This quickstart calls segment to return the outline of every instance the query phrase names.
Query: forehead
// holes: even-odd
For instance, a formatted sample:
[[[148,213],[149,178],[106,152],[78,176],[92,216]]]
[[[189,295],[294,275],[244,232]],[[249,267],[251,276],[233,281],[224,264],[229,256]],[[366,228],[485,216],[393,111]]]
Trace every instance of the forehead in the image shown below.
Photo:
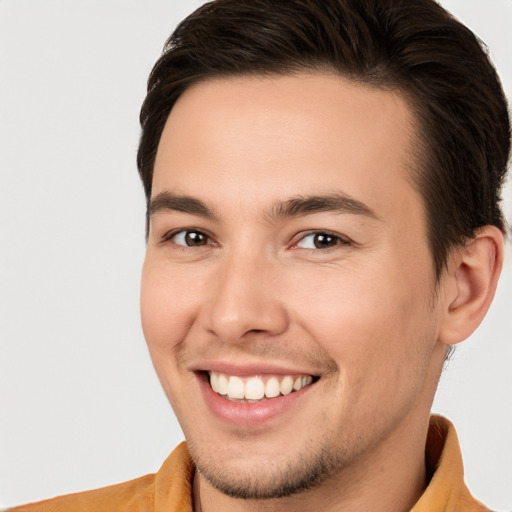
[[[291,76],[255,77],[238,77],[201,82],[188,89],[177,101],[166,123],[159,145],[155,164],[153,195],[168,189],[195,195],[204,199],[233,201],[237,197],[251,202],[276,201],[292,195],[329,193],[337,190],[359,199],[368,199],[376,209],[389,207],[391,195],[394,201],[402,201],[404,189],[408,189],[408,200],[422,201],[413,189],[410,173],[414,135],[414,120],[405,99],[397,94],[358,84],[330,74],[305,73]]]

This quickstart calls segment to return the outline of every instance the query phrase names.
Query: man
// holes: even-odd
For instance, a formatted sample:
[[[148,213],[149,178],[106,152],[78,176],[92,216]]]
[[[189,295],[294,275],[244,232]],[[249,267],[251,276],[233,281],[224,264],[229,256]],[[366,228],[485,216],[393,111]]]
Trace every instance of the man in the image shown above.
[[[446,419],[428,417],[443,363],[452,347],[469,336],[482,320],[492,300],[502,263],[504,222],[498,201],[510,151],[510,127],[503,93],[495,72],[474,36],[431,0],[300,0],[221,0],[199,9],[177,28],[152,73],[141,115],[142,130],[138,162],[148,202],[148,243],[142,282],[142,322],[154,366],[188,441],[173,452],[157,474],[104,489],[59,498],[16,510],[232,510],[469,511],[486,510],[465,489],[455,431]]]

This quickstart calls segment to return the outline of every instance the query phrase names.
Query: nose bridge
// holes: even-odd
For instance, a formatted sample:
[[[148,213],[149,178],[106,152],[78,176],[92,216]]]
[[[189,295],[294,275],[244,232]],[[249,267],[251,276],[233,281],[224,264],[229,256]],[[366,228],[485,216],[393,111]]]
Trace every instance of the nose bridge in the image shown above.
[[[213,279],[214,283],[206,313],[207,329],[213,332],[224,342],[235,343],[243,340],[245,335],[249,333],[262,332],[273,335],[278,334],[286,330],[287,322],[287,315],[284,306],[279,299],[276,278],[279,274],[278,264],[261,247],[257,248],[250,244],[246,245],[240,244],[222,256]]]

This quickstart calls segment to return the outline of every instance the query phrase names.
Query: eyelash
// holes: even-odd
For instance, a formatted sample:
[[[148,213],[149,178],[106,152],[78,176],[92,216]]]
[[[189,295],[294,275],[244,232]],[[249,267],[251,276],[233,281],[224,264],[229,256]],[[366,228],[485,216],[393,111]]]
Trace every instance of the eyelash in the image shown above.
[[[202,231],[197,229],[190,228],[188,229],[182,229],[173,231],[166,234],[162,237],[161,244],[172,242],[177,246],[184,249],[201,248],[207,246],[214,246],[219,244],[212,243],[210,236]],[[302,249],[298,245],[309,237],[317,237],[324,236],[330,238],[335,243],[326,247],[317,247],[313,248],[309,247],[303,247],[303,250],[327,252],[334,250],[340,246],[345,246],[353,244],[349,239],[333,232],[317,230],[319,231],[312,231],[302,234],[298,240],[292,244],[292,249]],[[183,234],[185,237],[189,234],[195,234],[201,237],[206,237],[208,243],[196,245],[179,244],[172,240],[179,234]]]

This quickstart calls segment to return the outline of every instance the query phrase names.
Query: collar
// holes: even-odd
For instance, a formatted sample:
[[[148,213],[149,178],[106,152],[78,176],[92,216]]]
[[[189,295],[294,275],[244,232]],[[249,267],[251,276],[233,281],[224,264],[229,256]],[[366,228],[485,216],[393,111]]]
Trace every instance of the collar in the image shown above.
[[[458,439],[455,429],[452,423],[442,416],[432,415],[430,419],[430,423],[426,443],[425,457],[427,470],[427,474],[432,475],[429,484],[421,497],[410,512],[483,512],[488,509],[472,497],[464,482],[463,462]]]

